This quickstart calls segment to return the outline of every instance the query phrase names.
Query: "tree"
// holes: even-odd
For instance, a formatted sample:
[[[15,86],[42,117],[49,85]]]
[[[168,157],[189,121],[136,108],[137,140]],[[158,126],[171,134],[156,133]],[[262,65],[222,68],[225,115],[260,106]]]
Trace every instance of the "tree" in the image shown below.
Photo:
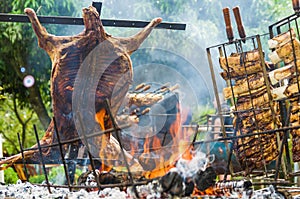
[[[50,119],[48,111],[50,98],[49,99],[48,84],[51,65],[49,58],[42,50],[37,48],[37,43],[30,24],[24,23],[0,23],[0,29],[2,34],[0,34],[0,44],[2,47],[0,61],[1,78],[4,92],[10,93],[19,100],[22,106],[26,106],[32,108],[37,114],[44,128],[47,128]],[[39,10],[39,14],[55,15],[70,14],[74,13],[75,7],[71,1],[64,1],[61,6],[53,6],[56,5],[60,5],[54,0],[48,0],[44,1],[38,0],[21,0],[23,1],[14,0],[9,4],[2,0],[5,6],[0,8],[0,12],[19,14],[23,14],[24,7],[30,7],[34,9]],[[29,74],[34,75],[36,84],[29,88],[24,87],[23,80]],[[58,27],[53,27],[52,30],[57,31]]]
[[[7,98],[1,101],[1,110],[0,115],[9,116],[10,120],[3,121],[1,132],[8,142],[13,147],[8,147],[10,153],[17,153],[17,145],[16,134],[11,135],[12,133],[21,132],[21,142],[26,145],[35,143],[35,138],[30,141],[26,139],[28,127],[30,127],[32,132],[32,120],[43,130],[47,128],[50,120],[50,106],[51,102],[49,88],[49,83],[51,67],[51,63],[49,57],[43,50],[38,48],[37,41],[30,24],[28,23],[0,22],[0,44],[1,48],[0,59],[0,84],[2,89],[0,92]],[[0,0],[0,12],[18,14],[23,14],[24,7],[29,7],[38,10],[38,14],[43,15],[76,15],[77,13],[74,2],[70,0],[61,2],[57,0],[16,0],[10,1]],[[35,81],[34,86],[26,88],[23,84],[23,80],[28,75],[32,75]],[[48,30],[58,33],[64,31],[66,26],[50,26]],[[39,122],[35,118],[39,117]],[[15,127],[20,125],[22,128]],[[13,114],[7,113],[11,111]]]

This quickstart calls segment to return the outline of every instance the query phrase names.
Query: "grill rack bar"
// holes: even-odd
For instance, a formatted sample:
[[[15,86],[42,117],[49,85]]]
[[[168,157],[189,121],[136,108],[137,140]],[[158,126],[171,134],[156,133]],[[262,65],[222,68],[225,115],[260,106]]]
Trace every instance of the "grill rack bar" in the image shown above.
[[[65,159],[64,156],[62,146],[64,144],[68,144],[76,142],[83,138],[86,142],[87,137],[91,137],[100,136],[105,134],[114,132],[118,134],[121,129],[116,123],[113,125],[113,128],[102,132],[98,132],[88,136],[82,136],[78,138],[69,140],[64,142],[60,140],[59,133],[56,126],[56,121],[54,125],[58,141],[58,143],[49,145],[41,146],[39,142],[39,138],[35,125],[34,128],[35,134],[38,145],[38,148],[33,148],[23,149],[21,142],[19,141],[20,149],[21,147],[22,160],[27,179],[28,179],[28,174],[26,165],[26,161],[24,151],[34,151],[38,150],[41,160],[41,163],[43,168],[46,184],[42,186],[47,186],[49,194],[51,191],[51,187],[59,187],[63,188],[67,187],[71,191],[75,188],[98,188],[99,191],[104,188],[108,188],[126,186],[132,186],[137,198],[139,197],[136,187],[136,185],[143,185],[148,183],[153,180],[138,182],[134,182],[126,157],[124,153],[123,146],[119,137],[119,135],[117,140],[123,152],[123,157],[126,165],[128,176],[129,174],[130,182],[128,183],[124,183],[104,185],[100,184],[99,179],[96,173],[96,170],[94,164],[94,160],[99,160],[99,158],[93,158],[89,151],[88,153],[89,161],[91,165],[93,173],[97,183],[97,186],[75,186],[71,184],[67,165],[69,161],[74,161]],[[55,146],[59,146],[59,151],[62,159],[61,163],[63,166],[67,181],[65,186],[57,185],[53,185],[49,182],[47,173],[46,168],[46,163],[43,157],[42,148],[50,148]],[[109,117],[110,116],[114,122],[115,121],[107,101],[106,99],[106,109],[109,113]],[[124,125],[127,127],[129,125]],[[87,147],[89,147],[88,145],[87,143]],[[57,161],[54,162],[58,163]],[[78,118],[81,119],[81,117]],[[55,117],[54,120],[55,121]]]

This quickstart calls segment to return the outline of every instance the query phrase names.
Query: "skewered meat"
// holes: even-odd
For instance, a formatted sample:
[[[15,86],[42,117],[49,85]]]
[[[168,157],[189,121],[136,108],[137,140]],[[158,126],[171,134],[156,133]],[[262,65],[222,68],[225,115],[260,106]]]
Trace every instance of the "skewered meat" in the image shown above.
[[[258,61],[250,64],[245,64],[245,66],[236,65],[229,67],[229,70],[225,70],[225,72],[222,72],[220,73],[222,77],[224,80],[228,80],[229,78],[229,77],[233,79],[243,76],[246,74],[251,74],[262,71],[261,68],[261,62]],[[233,69],[234,68],[236,69]]]
[[[279,48],[289,42],[293,39],[297,37],[296,36],[294,29],[291,29],[288,31],[280,34],[275,37],[274,37],[268,41],[269,48],[272,49]]]
[[[296,59],[300,58],[300,45],[299,40],[295,39],[293,39],[293,42],[289,42],[272,52],[269,55],[270,60],[275,64],[282,60],[283,60],[286,65],[294,60],[294,56],[293,52],[295,52],[296,58]]]
[[[225,80],[235,81],[233,86],[223,89],[224,98],[228,99],[234,96],[235,106],[235,112],[234,125],[236,128],[237,136],[242,135],[250,135],[245,137],[237,139],[234,146],[239,161],[242,167],[247,173],[251,172],[254,168],[260,168],[264,165],[264,161],[267,164],[278,156],[277,138],[275,134],[269,134],[251,135],[252,133],[261,132],[273,129],[278,126],[281,126],[280,118],[276,116],[274,118],[271,108],[277,113],[277,103],[273,103],[274,107],[270,107],[273,96],[269,96],[266,85],[269,80],[264,78],[261,61],[263,61],[258,50],[256,49],[245,53],[237,53],[231,54],[228,58],[222,57],[219,60],[221,68],[225,70],[221,74]],[[289,78],[293,73],[292,66],[274,71],[269,74],[274,80],[279,81],[285,78]]]
[[[246,52],[242,54],[238,53],[233,53],[228,57],[226,62],[226,57],[220,57],[219,61],[220,63],[221,68],[227,71],[227,63],[229,67],[230,66],[243,66],[241,65],[246,64],[250,65],[255,62],[260,61],[260,57],[259,52],[260,51],[256,50],[252,51]]]
[[[243,143],[245,144],[238,146],[237,150],[241,156],[242,154],[248,156],[246,157],[251,157],[253,154],[260,153],[260,150],[263,150],[270,147],[270,146],[275,144],[276,146],[276,137],[272,135],[271,136],[263,135],[267,137],[265,138],[261,138],[260,140],[260,137],[253,138],[249,138],[253,141],[251,142],[246,143],[248,144]],[[259,147],[262,146],[262,148]],[[261,137],[263,137],[262,135]]]
[[[293,65],[289,64],[290,65],[287,65],[283,67],[273,70],[270,72],[269,73],[269,77],[272,84],[273,85],[277,84],[280,81],[287,78],[291,77],[295,71],[295,67],[294,69]]]
[[[245,95],[249,94],[249,90],[252,90],[260,88],[264,86],[265,85],[264,78],[262,73],[255,73],[257,74],[253,74],[248,77],[242,79],[236,80],[236,82],[235,86],[232,86],[233,92],[235,97],[237,97],[244,94]],[[227,99],[233,96],[232,92],[231,87],[227,87],[223,89],[223,93],[226,100]]]
[[[162,94],[150,93],[129,93],[127,97],[129,98],[129,105],[131,105],[133,104],[139,107],[142,106],[150,106],[156,103],[162,99],[163,99],[163,95]]]
[[[277,142],[272,142],[272,144],[267,147],[262,148],[263,153],[262,155],[261,152],[259,152],[254,155],[251,156],[253,157],[245,157],[246,154],[244,153],[239,153],[239,159],[242,166],[248,170],[247,172],[251,171],[254,168],[261,168],[264,164],[263,160],[267,164],[271,162],[273,160],[278,156]]]
[[[293,161],[295,162],[299,162],[300,160],[300,129],[295,129],[291,131],[292,139],[292,147]],[[298,125],[299,127],[299,124]]]
[[[254,50],[252,51],[241,53],[234,53],[232,54],[228,57],[221,57],[220,56],[219,61],[221,68],[226,72],[222,72],[221,74],[224,79],[228,79],[229,77],[234,78],[245,75],[246,74],[252,74],[257,72],[262,71],[261,63],[261,59],[258,50]]]
[[[256,93],[253,93],[252,96],[247,96],[239,97],[237,100],[237,110],[248,110],[252,108],[262,108],[268,106],[270,101],[268,94],[266,91],[267,90],[263,90]]]
[[[53,112],[56,119],[58,132],[62,140],[69,140],[78,137],[77,125],[75,129],[74,117],[79,113],[72,111],[72,107],[83,106],[81,114],[88,117],[94,128],[108,129],[112,127],[112,123],[108,114],[105,110],[105,100],[108,99],[113,116],[115,116],[125,96],[132,81],[132,66],[130,58],[130,54],[135,51],[146,38],[157,24],[161,23],[161,18],[153,19],[147,26],[134,36],[126,38],[119,38],[108,35],[105,31],[96,9],[91,6],[83,9],[83,17],[85,28],[82,32],[74,36],[57,36],[49,34],[46,30],[40,23],[35,13],[32,9],[26,8],[25,12],[28,16],[38,39],[39,46],[45,50],[50,57],[52,62],[51,85],[51,94],[53,105]],[[99,157],[110,155],[112,159],[120,155],[120,148],[118,143],[114,137],[107,134],[94,140],[99,152]],[[85,70],[89,77],[83,77],[81,80],[96,82],[95,87],[92,94],[89,87],[81,84],[80,80],[75,80],[76,76],[80,75],[80,70],[84,74]],[[53,121],[51,122],[42,140],[48,140],[48,143],[57,141],[54,135]],[[9,163],[21,158],[20,154],[7,160],[1,161],[0,164]],[[75,156],[77,152],[76,148],[81,143],[73,143],[74,150],[72,150],[71,158]],[[72,97],[74,96],[77,88],[77,104],[74,106]],[[94,107],[88,105],[90,100],[95,103]],[[44,151],[45,155],[56,155],[55,153],[51,153]],[[102,76],[98,77],[96,75],[100,71]],[[31,150],[24,155],[32,153]],[[85,98],[88,102],[84,101]]]
[[[299,88],[297,87],[300,87],[300,82],[293,83],[293,82],[292,80],[291,84],[288,85],[284,92],[284,94],[288,97],[290,97],[294,94],[299,93]]]
[[[271,52],[269,55],[270,60],[275,64],[283,60],[285,64],[286,64],[290,63],[294,61],[294,52],[296,56],[296,60],[299,56],[300,50],[300,44],[296,37],[296,35],[293,29],[291,29],[273,38],[268,41],[269,47],[271,49],[275,49],[275,51]]]
[[[294,162],[298,162],[300,161],[300,109],[299,98],[297,97],[292,99],[291,100],[291,107],[290,122],[290,126],[295,127],[299,127],[299,128],[293,129],[291,130],[292,140],[292,157]]]
[[[270,123],[272,119],[272,113],[271,109],[262,109],[258,110],[248,111],[244,113],[239,113],[238,116],[239,116],[241,120],[241,124],[244,128],[252,126],[256,123],[259,125],[263,125],[267,123]]]

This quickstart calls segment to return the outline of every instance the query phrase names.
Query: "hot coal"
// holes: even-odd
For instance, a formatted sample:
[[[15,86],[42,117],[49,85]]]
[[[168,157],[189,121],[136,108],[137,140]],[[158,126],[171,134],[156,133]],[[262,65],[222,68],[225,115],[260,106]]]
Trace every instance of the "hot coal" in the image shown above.
[[[121,183],[120,179],[119,179],[114,175],[111,173],[106,172],[102,172],[99,176],[99,183],[102,184],[116,184]]]
[[[207,167],[204,171],[200,170],[197,173],[194,178],[195,183],[198,190],[203,191],[204,191],[208,188],[214,185],[216,181],[216,177],[217,177],[216,173],[212,167]]]
[[[187,178],[189,179],[186,179],[184,183],[185,183],[185,193],[184,195],[186,196],[190,196],[193,192],[195,187],[194,180],[193,182],[192,178]]]
[[[183,195],[184,191],[184,186],[183,179],[180,175],[176,170],[174,171],[171,170],[171,171],[166,174],[166,175],[162,177],[160,182],[162,186],[164,192],[170,193],[171,195],[175,195],[179,196]]]

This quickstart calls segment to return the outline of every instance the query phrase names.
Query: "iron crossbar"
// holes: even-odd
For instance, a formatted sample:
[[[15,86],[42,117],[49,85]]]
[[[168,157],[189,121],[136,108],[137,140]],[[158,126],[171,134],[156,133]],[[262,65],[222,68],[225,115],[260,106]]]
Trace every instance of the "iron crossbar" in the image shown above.
[[[38,20],[39,19],[41,23],[54,24],[75,25],[84,25],[83,18],[78,17],[58,16],[38,16]],[[102,21],[103,26],[119,27],[140,28],[142,28],[146,26],[149,22],[150,21],[134,20],[126,20],[104,19],[100,20]],[[15,22],[28,23],[30,22],[27,16],[28,15],[16,14],[0,13],[0,22]],[[161,23],[156,26],[155,28],[162,29],[181,30],[185,30],[186,28],[186,24],[181,23],[169,22],[164,22],[166,23]]]

